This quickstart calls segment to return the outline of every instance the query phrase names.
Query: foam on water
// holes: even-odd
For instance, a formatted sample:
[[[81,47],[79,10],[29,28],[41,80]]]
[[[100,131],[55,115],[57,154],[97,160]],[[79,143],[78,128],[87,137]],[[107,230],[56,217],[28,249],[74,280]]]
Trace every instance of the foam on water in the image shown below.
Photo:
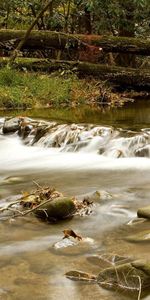
[[[111,170],[115,169],[118,170],[122,169],[125,170],[129,169],[144,170],[150,170],[150,159],[145,157],[130,157],[116,158],[113,152],[116,152],[115,148],[111,148],[109,155],[104,154],[104,155],[97,154],[95,150],[95,142],[96,144],[96,149],[99,142],[99,137],[94,137],[89,145],[89,146],[85,147],[85,151],[71,152],[62,152],[60,148],[44,148],[37,146],[32,147],[24,145],[21,140],[16,136],[7,137],[1,136],[0,139],[0,168],[1,172],[4,170],[10,170],[33,169],[44,169],[63,170],[63,171],[72,169],[75,170]],[[87,150],[88,147],[90,148],[89,153]],[[118,138],[118,144],[120,141]]]

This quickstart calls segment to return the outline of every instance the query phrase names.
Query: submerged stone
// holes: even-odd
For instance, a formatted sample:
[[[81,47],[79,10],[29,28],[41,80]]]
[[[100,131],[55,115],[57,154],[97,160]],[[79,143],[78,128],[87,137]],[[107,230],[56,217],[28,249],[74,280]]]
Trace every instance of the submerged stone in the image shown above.
[[[141,232],[140,232],[133,235],[127,237],[126,240],[130,242],[136,243],[145,242],[143,243],[150,242],[150,230],[146,230]]]
[[[127,290],[134,291],[138,290],[143,289],[150,287],[150,266],[149,262],[147,262],[143,261],[142,264],[139,260],[134,262],[128,263],[117,266],[110,267],[99,273],[97,280],[98,284],[106,288],[114,289]]]
[[[92,283],[96,283],[102,287],[107,289],[111,289],[120,292],[126,292],[127,294],[132,293],[133,297],[134,295],[138,296],[148,291],[149,291],[150,285],[150,262],[148,262],[144,260],[136,260],[138,261],[133,261],[117,265],[116,264],[108,268],[106,268],[97,275],[97,276],[92,274],[81,272],[82,271],[73,270],[66,273],[66,277],[72,280],[85,281],[91,281]],[[116,257],[117,259],[117,254]]]

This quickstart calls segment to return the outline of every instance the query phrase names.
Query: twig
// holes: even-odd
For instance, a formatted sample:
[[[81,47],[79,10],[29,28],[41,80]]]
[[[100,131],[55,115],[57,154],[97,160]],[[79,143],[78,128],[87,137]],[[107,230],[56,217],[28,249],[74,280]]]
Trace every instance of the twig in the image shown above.
[[[140,300],[141,299],[142,285],[141,281],[141,277],[137,275],[138,276],[134,275],[132,276],[138,278],[139,282],[139,288],[138,299],[136,300]]]
[[[43,187],[37,183],[37,182],[33,180],[33,183],[39,188],[43,190]]]
[[[20,203],[20,201],[21,199],[18,200],[10,203],[8,205],[4,207],[0,207],[0,213],[6,210],[8,210],[14,205]]]
[[[25,216],[33,212],[37,209],[50,202],[52,200],[50,197],[50,199],[43,202],[33,208],[22,213],[22,216]],[[15,215],[15,217],[18,217],[20,215]]]

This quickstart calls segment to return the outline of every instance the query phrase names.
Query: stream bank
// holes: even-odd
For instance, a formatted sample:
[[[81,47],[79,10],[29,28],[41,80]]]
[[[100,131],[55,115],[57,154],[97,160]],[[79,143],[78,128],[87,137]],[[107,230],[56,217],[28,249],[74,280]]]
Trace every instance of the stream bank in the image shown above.
[[[0,69],[0,110],[24,109],[22,110],[30,109],[43,108],[43,107],[51,109],[63,108],[70,109],[86,106],[90,109],[94,108],[97,109],[104,109],[108,110],[112,107],[118,107],[122,106],[127,102],[132,102],[138,98],[147,99],[150,95],[148,91],[138,90],[140,91],[135,92],[131,90],[118,89],[117,85],[115,86],[108,83],[107,80],[103,82],[97,78],[97,80],[92,77],[88,77],[84,79],[78,78],[78,76],[71,71],[67,70],[56,71],[49,75],[41,72],[37,73],[32,72],[27,72],[26,67],[22,68],[22,71],[7,68],[6,66]]]

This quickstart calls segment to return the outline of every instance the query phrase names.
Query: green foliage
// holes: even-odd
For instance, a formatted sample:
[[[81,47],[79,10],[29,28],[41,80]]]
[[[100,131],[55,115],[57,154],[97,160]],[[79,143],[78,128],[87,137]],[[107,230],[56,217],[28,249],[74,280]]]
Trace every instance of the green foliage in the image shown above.
[[[6,68],[4,68],[0,70],[0,92],[1,96],[0,101],[0,105],[3,106],[7,108],[22,108],[31,107],[33,104],[34,100],[31,92],[28,88],[28,81],[25,75],[21,75],[20,72],[15,72],[14,70]]]
[[[95,29],[100,33],[107,30],[114,34],[119,34],[120,28],[124,28],[129,32],[134,30],[134,33],[138,35],[141,31],[143,34],[147,34],[149,30],[149,21],[150,9],[149,0],[104,0],[106,1],[98,0],[93,0],[93,10],[96,20],[93,25]]]
[[[76,32],[80,33],[86,32],[87,12],[89,12],[89,20],[91,23],[93,33],[111,33],[115,35],[120,34],[120,28],[126,28],[126,31],[130,32],[134,31],[135,34],[140,35],[149,35],[149,23],[150,9],[149,0],[73,0],[55,0],[49,9],[39,21],[36,27],[38,29],[46,29],[51,30]],[[10,28],[23,29],[27,28],[44,5],[45,1],[37,0],[0,0],[0,28]]]

